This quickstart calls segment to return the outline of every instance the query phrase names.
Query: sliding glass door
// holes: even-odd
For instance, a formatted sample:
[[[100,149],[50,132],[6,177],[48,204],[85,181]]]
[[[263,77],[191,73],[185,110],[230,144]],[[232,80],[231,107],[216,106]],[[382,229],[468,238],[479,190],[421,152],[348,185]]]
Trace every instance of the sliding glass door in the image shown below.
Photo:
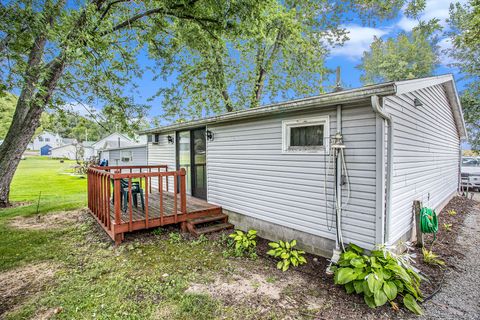
[[[186,172],[187,193],[188,193],[195,197],[206,199],[207,194],[206,183],[206,141],[205,128],[192,130],[177,132],[177,164],[178,168],[185,168]]]

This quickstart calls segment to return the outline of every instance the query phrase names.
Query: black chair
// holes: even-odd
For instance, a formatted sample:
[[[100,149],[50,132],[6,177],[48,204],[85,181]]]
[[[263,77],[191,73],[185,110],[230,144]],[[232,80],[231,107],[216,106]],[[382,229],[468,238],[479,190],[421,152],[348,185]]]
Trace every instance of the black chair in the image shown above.
[[[129,197],[128,192],[128,188],[129,184],[128,179],[120,179],[120,199],[123,212],[127,212]],[[137,181],[132,181],[132,201],[134,206],[138,208],[138,200],[137,196],[140,194],[141,205],[143,210],[145,210],[144,198],[144,194],[143,190],[140,186],[140,183]],[[115,192],[113,192],[112,199],[112,204],[114,204],[114,196]],[[111,182],[114,189],[114,181],[112,178]]]
[[[134,206],[138,208],[138,199],[137,197],[140,193],[140,197],[142,208],[142,210],[145,210],[144,197],[143,189],[140,187],[140,183],[136,181],[132,181],[132,200]],[[123,207],[123,211],[127,213],[127,204],[129,200],[128,189],[129,185],[128,180],[124,179],[120,179],[121,188],[121,192]]]

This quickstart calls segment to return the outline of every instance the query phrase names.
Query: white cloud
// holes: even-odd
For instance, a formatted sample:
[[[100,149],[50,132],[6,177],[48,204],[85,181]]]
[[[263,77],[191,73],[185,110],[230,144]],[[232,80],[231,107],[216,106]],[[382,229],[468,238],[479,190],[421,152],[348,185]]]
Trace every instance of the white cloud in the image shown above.
[[[418,22],[412,19],[406,18],[408,17],[403,16],[400,20],[396,25],[398,27],[404,31],[410,32],[416,25],[418,25]]]
[[[334,56],[342,56],[347,58],[351,60],[357,60],[361,58],[363,54],[363,52],[368,50],[370,45],[373,41],[374,37],[380,37],[387,34],[388,31],[381,29],[368,27],[364,27],[359,25],[349,25],[344,27],[348,32],[349,40],[346,41],[343,46],[338,46],[331,49],[331,54]]]

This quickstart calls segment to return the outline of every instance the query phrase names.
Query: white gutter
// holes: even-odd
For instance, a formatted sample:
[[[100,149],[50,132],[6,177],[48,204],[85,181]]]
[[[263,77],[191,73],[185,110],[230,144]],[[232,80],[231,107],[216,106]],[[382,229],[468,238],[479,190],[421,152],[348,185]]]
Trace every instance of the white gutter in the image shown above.
[[[390,114],[386,112],[380,102],[380,98],[376,95],[371,96],[371,103],[373,111],[386,121],[388,125],[387,153],[387,159],[386,182],[386,200],[385,206],[382,206],[382,220],[386,220],[385,224],[384,243],[388,243],[389,239],[389,230],[391,215],[392,208],[391,201],[392,179],[393,173],[393,150],[394,128],[394,122]],[[383,168],[385,165],[385,159],[383,156],[381,164]],[[381,145],[384,146],[384,141]]]
[[[341,206],[342,200],[342,166],[341,159],[339,154],[337,154],[336,161],[336,202],[335,206],[336,216],[336,249],[340,251],[340,243],[343,247],[341,232],[341,220],[342,210]],[[337,135],[342,133],[342,104],[338,104],[336,109],[336,113]]]

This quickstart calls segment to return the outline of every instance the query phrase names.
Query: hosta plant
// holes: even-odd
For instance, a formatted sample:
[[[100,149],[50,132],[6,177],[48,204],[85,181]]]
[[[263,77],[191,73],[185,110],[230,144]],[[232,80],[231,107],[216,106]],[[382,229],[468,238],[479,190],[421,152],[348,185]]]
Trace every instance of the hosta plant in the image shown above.
[[[430,264],[445,265],[445,263],[443,260],[439,259],[437,254],[433,253],[433,251],[425,248],[422,248],[423,259],[425,263]]]
[[[295,267],[307,263],[307,261],[303,255],[305,252],[301,250],[293,249],[296,245],[296,239],[289,242],[281,240],[277,242],[272,242],[268,244],[272,249],[267,252],[267,254],[279,259],[281,260],[277,264],[277,268],[283,271],[287,271],[291,265]]]
[[[446,223],[443,224],[445,230],[448,232],[450,232],[452,229],[452,224]]]
[[[233,245],[235,252],[235,256],[242,256],[246,255],[255,256],[256,244],[257,246],[256,237],[257,231],[252,229],[247,232],[237,230],[228,236],[233,239]]]
[[[408,309],[417,314],[422,314],[422,309],[416,302],[422,300],[420,289],[420,277],[410,264],[410,259],[406,259],[385,248],[378,248],[367,255],[363,249],[351,243],[345,252],[342,253],[336,267],[333,268],[335,273],[334,280],[337,285],[343,285],[348,293],[355,293],[363,295],[365,302],[369,307],[373,308],[381,306],[389,302],[394,308],[398,305],[394,300],[401,300]]]

